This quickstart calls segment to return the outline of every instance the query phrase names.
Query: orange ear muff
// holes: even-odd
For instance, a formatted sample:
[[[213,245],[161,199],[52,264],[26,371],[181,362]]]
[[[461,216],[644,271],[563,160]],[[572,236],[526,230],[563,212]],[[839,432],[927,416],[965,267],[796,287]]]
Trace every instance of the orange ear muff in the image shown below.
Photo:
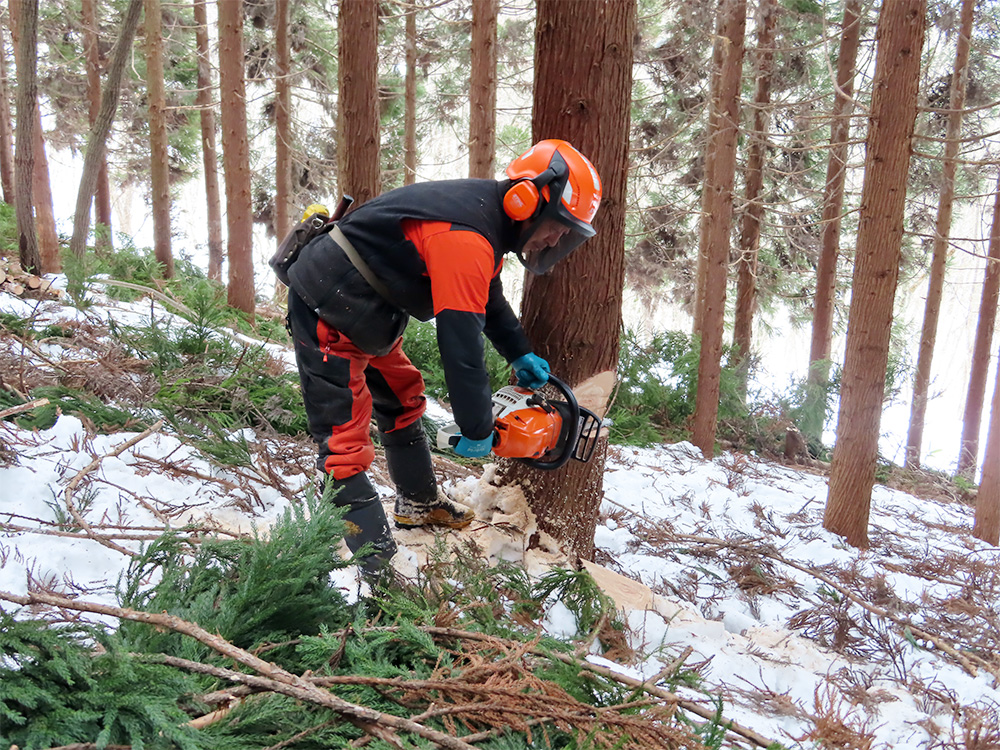
[[[526,221],[533,216],[539,205],[539,194],[538,189],[530,180],[521,180],[510,187],[503,198],[503,206],[507,215],[514,221]]]

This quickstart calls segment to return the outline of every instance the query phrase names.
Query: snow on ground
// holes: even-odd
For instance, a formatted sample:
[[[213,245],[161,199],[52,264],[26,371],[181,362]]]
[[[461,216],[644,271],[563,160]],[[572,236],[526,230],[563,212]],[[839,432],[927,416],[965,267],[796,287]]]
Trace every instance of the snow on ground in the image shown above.
[[[821,528],[828,482],[824,476],[745,455],[725,454],[708,461],[688,442],[650,448],[612,447],[606,468],[601,520],[597,529],[598,563],[586,566],[625,612],[634,647],[647,656],[637,664],[615,665],[594,655],[593,660],[642,680],[653,677],[682,652],[724,703],[723,716],[789,747],[814,747],[807,734],[830,713],[871,738],[874,748],[959,747],[971,715],[995,726],[1000,694],[989,670],[965,668],[935,645],[876,614],[879,610],[968,650],[995,642],[996,574],[1000,552],[970,537],[973,510],[965,504],[925,500],[880,486],[874,490],[871,512],[871,549],[860,552]],[[129,562],[119,548],[135,550],[167,523],[226,534],[265,529],[310,482],[305,473],[288,474],[281,489],[251,471],[218,468],[172,435],[154,431],[117,455],[110,455],[137,433],[93,435],[77,417],[62,415],[51,429],[34,433],[0,422],[0,441],[17,455],[0,473],[0,590],[23,595],[31,580],[112,604],[114,584]],[[448,492],[477,509],[477,522],[464,532],[449,532],[448,541],[475,540],[488,558],[519,561],[533,574],[567,561],[553,540],[543,537],[540,549],[526,543],[538,526],[520,491],[493,486],[489,464],[480,477],[447,479]],[[435,537],[416,529],[395,533],[402,548],[395,562],[403,574],[414,575]],[[83,315],[69,307],[31,303],[3,295],[0,310],[59,318]],[[89,310],[86,316],[149,319],[149,302]],[[74,509],[92,526],[93,538],[59,530]],[[571,614],[556,607],[546,625],[555,634],[574,631]],[[349,591],[358,588],[352,571],[334,582]],[[682,697],[704,703],[704,694],[680,687]],[[268,450],[251,431],[243,432],[253,449]],[[58,346],[43,347],[47,357],[71,356]],[[845,601],[846,590],[868,603],[870,609]],[[388,503],[392,489],[376,474],[380,492]],[[993,654],[978,652],[990,665]]]

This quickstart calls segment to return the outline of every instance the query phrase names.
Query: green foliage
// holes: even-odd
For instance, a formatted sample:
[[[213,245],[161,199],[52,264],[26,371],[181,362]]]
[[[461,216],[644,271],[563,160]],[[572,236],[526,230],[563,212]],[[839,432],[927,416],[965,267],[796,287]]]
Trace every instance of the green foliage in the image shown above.
[[[269,531],[266,539],[258,534],[247,540],[206,540],[190,558],[177,535],[165,534],[133,560],[118,589],[123,606],[154,611],[163,611],[193,622],[244,649],[264,643],[280,643],[303,635],[320,633],[320,626],[340,627],[349,623],[349,610],[341,593],[329,585],[330,572],[350,564],[339,556],[335,547],[343,535],[342,510],[318,497],[289,507]],[[208,647],[172,632],[163,632],[140,623],[125,622],[118,633],[129,650],[171,654],[188,658],[213,659]],[[144,581],[160,579],[157,584],[147,591],[141,587]],[[277,650],[291,658],[290,648]]]
[[[16,212],[14,206],[5,202],[0,201],[0,254],[16,257],[19,252],[18,237],[18,233],[16,221]]]
[[[662,440],[669,431],[682,431],[687,420],[694,412],[699,360],[699,343],[682,332],[671,331],[657,334],[647,343],[643,343],[634,331],[629,330],[622,335],[618,372],[619,382],[608,417],[612,420],[611,438],[616,444],[647,445]],[[740,379],[734,367],[723,367],[720,385],[720,420],[743,412],[740,394]]]
[[[144,662],[120,647],[117,641],[96,628],[77,627],[50,628],[41,620],[22,620],[0,610],[0,652],[6,656],[0,662],[0,741],[6,746],[13,743],[26,750],[73,743],[128,744],[138,749],[176,747],[191,750],[200,747],[194,730],[183,726],[188,717],[178,705],[178,697],[193,692],[193,680],[173,668]],[[102,647],[95,652],[94,642]]]
[[[436,550],[420,584],[388,591],[350,606],[329,582],[330,571],[347,564],[334,551],[344,529],[339,510],[323,499],[311,499],[287,512],[263,539],[205,540],[193,550],[177,533],[167,533],[137,556],[117,586],[122,606],[180,617],[293,673],[351,679],[327,688],[340,698],[387,713],[408,717],[432,700],[441,707],[461,698],[441,699],[416,686],[401,703],[394,689],[355,678],[460,680],[490,686],[489,670],[534,677],[525,690],[561,690],[595,708],[612,707],[638,698],[632,688],[582,669],[568,655],[602,634],[607,623],[621,630],[615,609],[586,573],[555,570],[535,582],[514,565],[491,566],[470,546],[452,560],[443,543]],[[126,743],[138,748],[200,750],[250,750],[296,739],[297,748],[344,747],[361,736],[362,730],[325,709],[277,694],[253,695],[219,721],[194,732],[184,726],[189,718],[207,713],[198,696],[226,685],[207,675],[180,673],[162,663],[168,655],[232,668],[232,660],[187,636],[129,619],[115,631],[54,627],[39,621],[18,622],[0,612],[0,644],[7,658],[0,663],[0,709],[5,739],[31,750],[73,742]],[[564,602],[577,616],[579,644],[541,636],[539,624],[554,601]],[[584,730],[563,724],[548,724],[545,731],[554,748],[586,748],[600,725]],[[497,750],[526,747],[525,733],[509,729],[480,745]],[[453,731],[459,722],[427,715],[421,722],[440,731]],[[444,624],[472,637],[434,635],[430,629]],[[409,747],[425,747],[426,743],[400,730],[401,741]],[[624,711],[640,719],[644,710],[638,703]],[[649,721],[663,722],[663,715],[655,711]],[[509,702],[516,697],[505,693],[498,701]]]
[[[32,390],[31,399],[49,398],[49,404],[35,408],[29,412],[10,417],[23,429],[49,429],[55,424],[59,413],[71,414],[91,423],[100,432],[113,432],[138,427],[141,423],[142,417],[124,409],[104,403],[98,398],[89,393],[64,386],[42,386]],[[18,395],[6,390],[0,390],[0,408],[19,405],[24,402]]]
[[[436,326],[432,323],[411,319],[404,334],[403,348],[412,363],[421,371],[424,378],[427,394],[440,399],[446,398],[448,392],[437,342]],[[485,363],[490,379],[491,390],[495,391],[509,382],[510,367],[500,354],[487,342],[485,346]]]

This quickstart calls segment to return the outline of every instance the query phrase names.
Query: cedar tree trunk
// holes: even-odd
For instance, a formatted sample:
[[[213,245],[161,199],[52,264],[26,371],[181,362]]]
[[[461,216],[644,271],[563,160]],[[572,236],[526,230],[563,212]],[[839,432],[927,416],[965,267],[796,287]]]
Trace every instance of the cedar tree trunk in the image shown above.
[[[821,249],[817,267],[816,291],[814,300],[807,394],[807,406],[800,428],[805,435],[818,442],[821,438],[826,417],[826,399],[832,343],[837,266],[845,185],[851,115],[854,106],[853,91],[857,57],[860,41],[860,0],[846,0],[838,55],[831,128],[830,147],[823,200]]]
[[[498,0],[473,0],[472,7],[469,148],[469,176],[473,178],[493,179],[495,175],[496,103],[497,34]]]
[[[522,307],[523,325],[537,352],[551,363],[553,371],[580,394],[591,394],[586,405],[603,416],[614,384],[614,371],[617,364],[624,276],[624,231],[633,38],[635,31],[636,5],[630,0],[589,0],[585,14],[576,0],[539,0],[537,7],[533,137],[566,139],[591,159],[603,180],[603,200],[593,225],[597,234],[545,276],[527,276]],[[607,442],[603,438],[590,463],[571,462],[557,471],[538,471],[516,462],[501,462],[501,482],[521,485],[541,529],[563,543],[570,552],[585,558],[593,558],[595,530],[600,506]]]
[[[409,185],[415,182],[417,163],[416,119],[417,79],[416,71],[417,51],[416,7],[412,7],[407,12],[405,22],[405,59],[404,124],[404,184]]]
[[[915,376],[905,459],[906,466],[912,469],[919,468],[923,433],[931,375],[931,369],[944,286],[955,191],[956,160],[959,149],[968,74],[968,66],[975,0],[963,0],[955,63],[952,77],[944,159],[939,202],[934,235],[932,261]]]
[[[291,147],[292,143],[291,122],[291,93],[290,80],[291,70],[290,47],[288,32],[289,12],[289,0],[275,0],[275,11],[276,82],[275,86],[276,100],[275,105],[276,177],[275,233],[280,241],[291,229],[292,182],[291,177]]]
[[[340,52],[339,83],[339,151],[341,191],[354,197],[358,205],[378,195],[381,189],[380,170],[380,129],[378,91],[378,48],[377,44],[378,10],[377,0],[341,0],[339,12],[339,48]]]
[[[216,139],[215,103],[213,99],[209,38],[205,0],[193,0],[198,61],[197,66],[197,86],[196,102],[200,116],[200,126],[206,199],[209,260],[208,265],[208,278],[222,282],[223,251],[221,210]]]
[[[24,0],[13,4],[20,7],[22,33],[17,38],[16,50],[17,68],[17,112],[15,153],[16,205],[16,217],[19,239],[19,258],[22,269],[39,274],[43,271],[41,258],[33,215],[34,131],[38,125],[37,114],[37,74],[35,63],[37,56],[37,30],[38,0]]]
[[[228,237],[227,244],[228,266],[228,280],[227,301],[230,306],[244,312],[253,322],[255,309],[254,279],[252,253],[252,201],[245,91],[243,39],[243,11],[241,2],[219,2],[218,9],[219,35],[219,66],[221,101],[221,120]]]
[[[37,246],[41,264],[35,266],[35,273],[47,273],[58,272],[61,268],[60,249],[56,231],[48,165],[36,89],[30,101],[31,110],[25,110],[33,113],[32,139],[33,161],[31,202],[33,206],[37,233]],[[20,70],[21,61],[18,30],[22,12],[34,12],[34,18],[30,20],[36,38],[32,43],[37,51],[37,19],[38,2],[31,0],[31,2],[9,2],[9,12],[16,62]],[[33,60],[24,65],[35,70],[37,61]],[[37,71],[33,75],[37,88]],[[22,110],[18,109],[18,120]]]
[[[99,27],[96,9],[96,0],[81,0],[81,15],[87,75],[88,109],[89,124],[92,128],[99,115],[101,104],[101,63],[98,40]],[[111,199],[106,153],[99,166],[95,199],[96,223],[95,232],[95,247],[106,250],[112,249],[111,220]]]
[[[715,193],[711,198],[712,211],[701,220],[711,222],[706,234],[707,243],[704,258],[705,277],[701,324],[701,341],[695,411],[692,426],[692,442],[707,457],[713,456],[718,413],[725,304],[729,257],[737,142],[739,133],[739,111],[746,16],[746,0],[725,0],[720,9],[719,38],[726,40],[720,76],[715,118],[717,126],[711,138],[710,151],[714,165],[713,183],[704,188]]]
[[[0,27],[0,182],[2,186],[4,202],[13,205],[14,201],[13,139],[10,105],[10,88],[8,84],[8,70],[5,46],[2,27]]]
[[[143,6],[143,0],[129,0],[112,53],[106,84],[102,93],[101,105],[88,137],[85,158],[75,208],[73,230],[70,245],[71,253],[81,258],[85,252],[90,220],[90,209],[98,179],[100,166],[105,160],[106,143],[117,109],[122,79],[127,61],[130,59],[132,44],[139,22]]]
[[[171,246],[169,165],[163,57],[162,14],[159,0],[145,0],[145,33],[147,70],[146,75],[149,121],[151,196],[155,258],[162,265],[165,278],[172,278],[174,273]]]
[[[763,183],[763,169],[768,136],[770,92],[774,58],[773,40],[778,10],[776,0],[762,0],[759,10],[757,45],[757,86],[755,94],[753,131],[746,171],[746,205],[740,236],[740,253],[737,268],[737,291],[734,328],[734,343],[740,361],[745,361],[751,354],[753,318],[756,310],[758,253],[764,207],[761,198]]]
[[[867,529],[872,487],[874,482],[892,315],[901,255],[904,208],[919,81],[921,52],[925,28],[926,0],[896,0],[882,9],[877,32],[877,55],[861,207],[836,442],[833,455],[823,527],[843,537],[854,547],[867,547]]]
[[[998,178],[990,234],[988,256],[975,337],[970,376],[963,420],[963,429],[957,469],[959,475],[974,481],[978,459],[980,426],[982,416],[994,329],[1000,293],[1000,178]]]

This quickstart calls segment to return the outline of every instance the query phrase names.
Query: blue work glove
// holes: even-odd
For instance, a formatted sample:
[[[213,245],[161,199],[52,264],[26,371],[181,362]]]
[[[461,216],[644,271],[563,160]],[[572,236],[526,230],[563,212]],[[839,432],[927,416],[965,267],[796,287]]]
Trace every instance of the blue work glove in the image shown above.
[[[469,438],[465,436],[461,436],[458,442],[454,447],[454,452],[459,455],[470,458],[478,458],[486,456],[491,453],[494,439],[492,434],[487,437],[479,440]]]
[[[517,384],[522,387],[533,389],[541,388],[549,379],[550,368],[548,362],[533,353],[528,353],[514,360],[511,364],[517,378]]]

